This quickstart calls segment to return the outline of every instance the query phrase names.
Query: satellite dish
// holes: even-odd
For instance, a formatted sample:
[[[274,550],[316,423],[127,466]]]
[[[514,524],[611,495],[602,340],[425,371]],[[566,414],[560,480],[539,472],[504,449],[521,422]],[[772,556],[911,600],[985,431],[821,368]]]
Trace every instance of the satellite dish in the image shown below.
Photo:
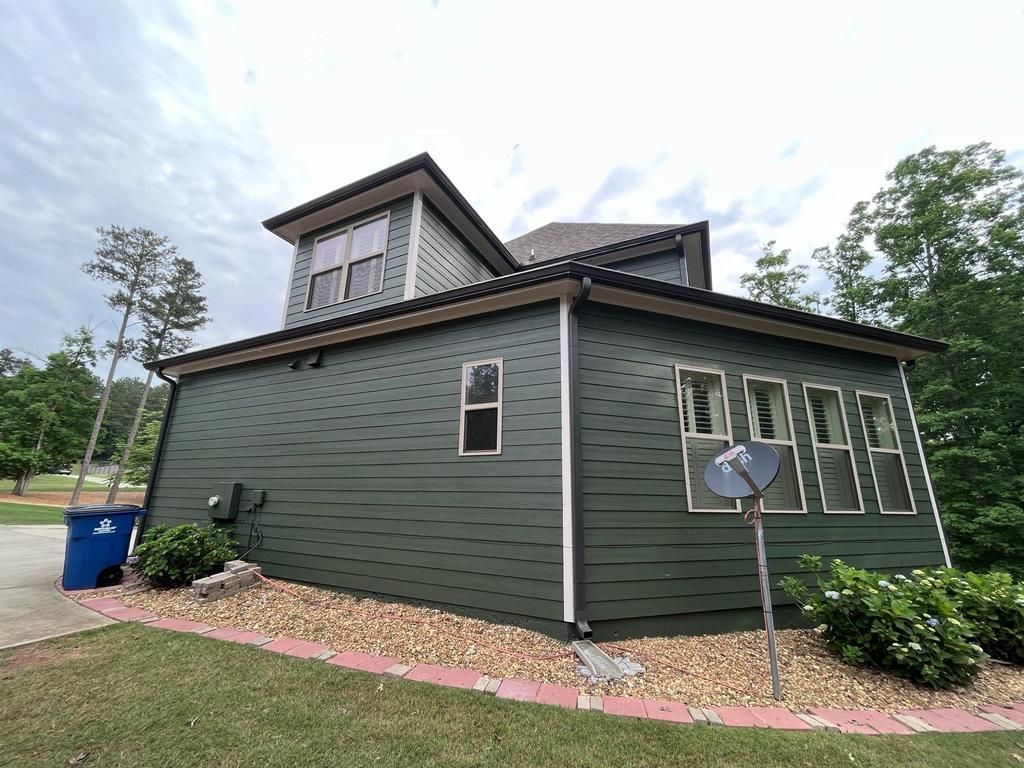
[[[709,461],[704,472],[705,483],[712,492],[722,497],[738,499],[758,495],[775,480],[780,468],[779,456],[773,446],[757,441],[747,441],[726,448]],[[756,487],[756,492],[742,472],[736,469],[737,462]]]

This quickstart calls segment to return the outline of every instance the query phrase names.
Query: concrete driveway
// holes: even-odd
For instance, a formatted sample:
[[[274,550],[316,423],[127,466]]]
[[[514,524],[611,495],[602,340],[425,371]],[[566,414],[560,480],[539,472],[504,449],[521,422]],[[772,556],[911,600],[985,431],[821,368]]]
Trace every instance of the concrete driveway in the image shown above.
[[[98,613],[75,604],[56,591],[53,583],[62,573],[66,527],[62,525],[0,525],[0,648],[113,623]]]

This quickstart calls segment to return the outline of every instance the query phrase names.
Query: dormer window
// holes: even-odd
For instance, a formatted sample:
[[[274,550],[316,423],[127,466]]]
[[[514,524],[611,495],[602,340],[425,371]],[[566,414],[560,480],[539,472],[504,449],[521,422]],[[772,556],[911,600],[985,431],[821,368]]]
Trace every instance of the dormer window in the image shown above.
[[[311,269],[312,273],[306,309],[313,309],[380,292],[383,286],[389,216],[385,215],[380,217],[322,235],[315,240]]]

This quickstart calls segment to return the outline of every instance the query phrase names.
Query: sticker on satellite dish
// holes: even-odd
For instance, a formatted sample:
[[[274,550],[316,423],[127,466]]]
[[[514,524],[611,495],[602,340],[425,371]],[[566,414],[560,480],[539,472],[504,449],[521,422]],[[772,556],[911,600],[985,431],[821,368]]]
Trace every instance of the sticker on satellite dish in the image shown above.
[[[780,465],[778,454],[772,446],[758,441],[747,441],[729,447],[717,454],[706,466],[704,476],[707,487],[717,495],[727,498],[743,498],[752,496],[754,492],[745,478],[733,468],[732,462],[738,461],[756,486],[762,491],[774,481],[778,473]]]

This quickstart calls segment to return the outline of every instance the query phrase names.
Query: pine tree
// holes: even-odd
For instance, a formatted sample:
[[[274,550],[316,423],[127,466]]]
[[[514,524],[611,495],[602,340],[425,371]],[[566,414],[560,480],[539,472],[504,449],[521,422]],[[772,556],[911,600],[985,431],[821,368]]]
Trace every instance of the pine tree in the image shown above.
[[[116,339],[108,345],[111,361],[91,432],[70,503],[77,505],[102,425],[118,362],[130,351],[131,344],[127,337],[128,324],[138,314],[141,302],[164,281],[169,261],[176,255],[176,249],[167,238],[143,228],[125,229],[115,225],[107,229],[98,228],[99,242],[94,258],[83,265],[82,270],[91,277],[113,284],[115,289],[105,297],[110,307],[121,311],[121,319]]]
[[[138,360],[146,362],[182,352],[193,346],[193,340],[188,334],[201,328],[208,322],[206,298],[200,293],[203,284],[201,276],[192,261],[179,257],[174,257],[167,283],[155,293],[144,298],[141,312],[145,333],[139,346]],[[112,481],[107,501],[112,504],[116,499],[124,469],[128,464],[145,412],[154,373],[149,370],[132,425],[121,450],[121,468]]]

